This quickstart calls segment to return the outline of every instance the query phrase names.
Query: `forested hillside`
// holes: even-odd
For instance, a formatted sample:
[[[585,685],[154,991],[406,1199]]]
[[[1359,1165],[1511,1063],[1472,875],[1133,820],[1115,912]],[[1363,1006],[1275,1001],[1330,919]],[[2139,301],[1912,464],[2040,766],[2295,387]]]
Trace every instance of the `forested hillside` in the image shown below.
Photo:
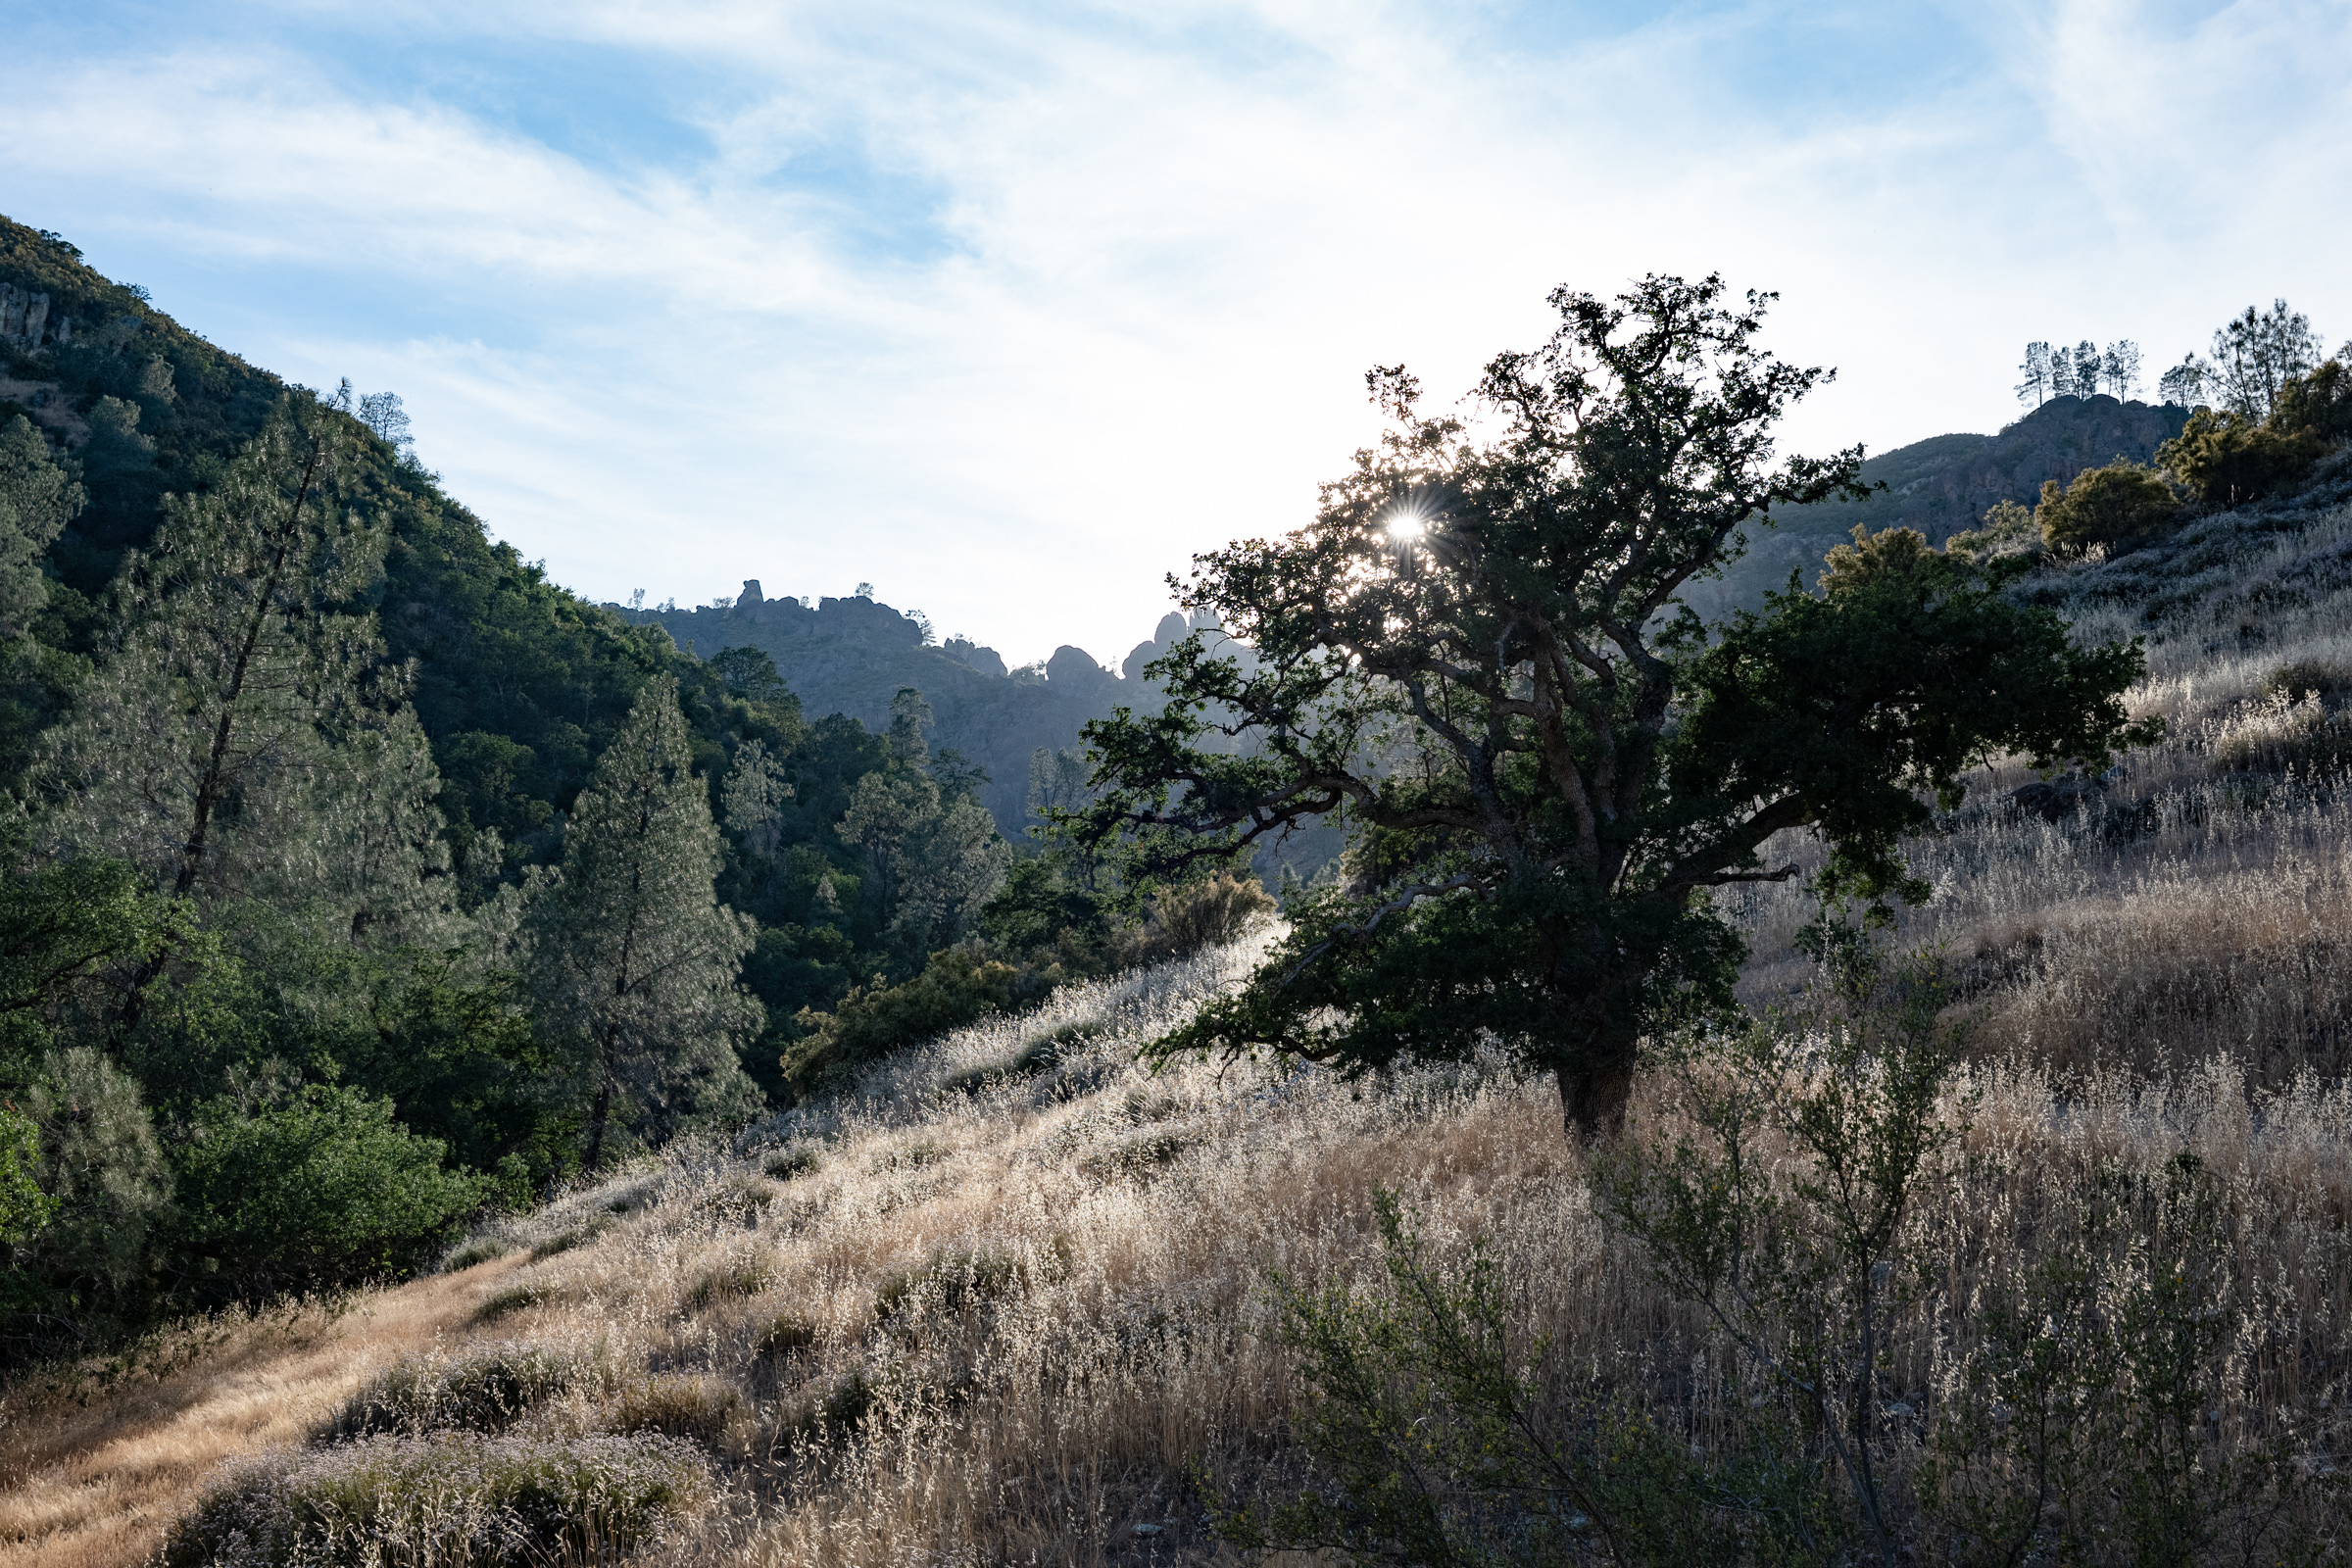
[[[1202,555],[1172,617],[1114,675],[1072,647],[1026,672],[871,601],[735,598],[692,611],[587,605],[498,544],[416,459],[396,398],[286,386],[186,333],[49,233],[0,230],[0,680],[10,799],[0,850],[0,1544],[37,1563],[1227,1561],[1235,1550],[1435,1564],[2313,1563],[2352,1561],[2352,344],[2331,357],[2282,301],[2165,376],[2194,411],[2061,395],[1996,438],[1943,437],[1874,461],[1779,453],[1774,424],[1826,376],[1761,349],[1767,295],[1652,274],[1609,300],[1561,288],[1549,341],[1489,362],[1464,421],[1395,366],[1369,378],[1387,423],[1298,530]],[[1715,576],[1761,509],[1785,514],[1798,584]],[[1331,873],[1267,896],[1248,858],[1346,841]]]
[[[7,1220],[17,1251],[0,1316],[0,1353],[21,1356],[104,1341],[161,1312],[406,1268],[482,1202],[523,1203],[578,1168],[791,1101],[785,1055],[798,1051],[800,1087],[911,1037],[1038,996],[1157,940],[1152,891],[1026,839],[1029,753],[1003,753],[1004,779],[931,741],[936,718],[915,684],[972,672],[962,662],[809,662],[857,714],[808,712],[751,634],[685,654],[657,621],[582,602],[501,543],[416,460],[397,398],[292,387],[182,329],[136,289],[100,278],[63,238],[0,220],[0,756],[20,816],[7,841],[8,1013],[0,1082],[30,1208]],[[1049,725],[1066,750],[1091,708]],[[1013,839],[972,798],[993,787]]]
[[[766,598],[758,580],[748,580],[740,593],[703,607],[608,607],[633,623],[662,626],[679,646],[707,658],[728,647],[751,647],[769,655],[809,711],[845,713],[876,727],[887,725],[895,693],[909,687],[921,690],[934,712],[936,742],[954,750],[990,775],[975,791],[1008,834],[1034,820],[1030,806],[1032,760],[1038,751],[1062,752],[1077,746],[1082,725],[1122,706],[1155,709],[1157,694],[1141,672],[1193,629],[1182,614],[1171,614],[1124,659],[1121,674],[1105,669],[1084,651],[1065,645],[1039,664],[1011,671],[997,652],[952,636],[943,645],[927,623],[861,595],[813,602]]]

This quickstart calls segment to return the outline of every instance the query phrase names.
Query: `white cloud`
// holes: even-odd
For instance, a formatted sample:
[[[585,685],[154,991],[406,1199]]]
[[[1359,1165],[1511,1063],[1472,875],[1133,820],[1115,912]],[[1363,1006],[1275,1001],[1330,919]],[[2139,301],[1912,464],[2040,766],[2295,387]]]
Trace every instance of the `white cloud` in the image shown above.
[[[2325,293],[2348,221],[2316,192],[2342,187],[2350,48],[2342,13],[2278,4],[2174,19],[2111,2],[1970,16],[1946,40],[1984,52],[1986,73],[1964,82],[1923,58],[1920,88],[1845,95],[1833,59],[1778,80],[1743,63],[1787,45],[1790,15],[1768,7],[1688,16],[1594,41],[1500,52],[1478,13],[1392,6],[1159,6],[1051,12],[944,5],[443,7],[233,14],[209,36],[54,59],[22,73],[16,116],[44,157],[0,176],[11,213],[135,252],[203,254],[215,293],[164,306],[238,319],[247,355],[302,379],[396,386],[410,401],[424,455],[502,535],[587,594],[702,600],[759,575],[769,593],[841,593],[858,580],[1023,661],[1069,640],[1113,663],[1164,608],[1159,574],[1224,538],[1293,526],[1371,427],[1356,378],[1370,362],[1411,361],[1434,392],[1458,390],[1490,352],[1540,336],[1550,283],[1606,289],[1651,267],[1783,289],[1778,342],[1844,373],[1790,425],[1798,445],[1889,444],[2006,418],[2008,366],[2027,335],[2134,336],[2168,358],[2246,299],[2285,292],[2340,333]],[[418,81],[370,74],[369,48],[585,52],[708,137],[707,156],[586,157]],[[239,268],[337,299],[283,311],[235,287]],[[2301,258],[2264,252],[2265,225],[2299,228]],[[1807,16],[1806,43],[1870,22]]]

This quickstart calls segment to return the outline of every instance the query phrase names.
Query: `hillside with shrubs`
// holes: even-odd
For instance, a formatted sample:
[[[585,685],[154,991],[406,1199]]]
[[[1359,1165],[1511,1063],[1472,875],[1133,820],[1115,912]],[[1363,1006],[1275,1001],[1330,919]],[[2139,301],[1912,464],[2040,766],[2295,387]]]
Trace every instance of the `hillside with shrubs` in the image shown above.
[[[1813,539],[1802,587],[1677,651],[1690,748],[1788,727],[1734,656],[1904,645],[1884,608],[2028,650],[2084,720],[1903,773],[1875,814],[1774,824],[1703,890],[1610,1104],[1509,1027],[1505,977],[1540,902],[1482,928],[1444,902],[1479,875],[1479,853],[1427,828],[1448,807],[1434,743],[1345,668],[1312,699],[1363,727],[1371,787],[1291,730],[1252,750],[1233,734],[1304,690],[1324,647],[1271,617],[1188,620],[1128,674],[1168,699],[1036,753],[1016,835],[918,687],[812,719],[785,647],[680,648],[660,612],[584,604],[488,537],[415,457],[394,400],[282,387],[82,269],[63,240],[9,226],[0,280],[45,310],[12,309],[0,468],[9,775],[0,1204],[11,1263],[0,1312],[0,1544],[25,1563],[1186,1561],[1965,1563],[2342,1562],[2352,1371],[2352,386],[2311,347],[2255,398],[2219,368],[2178,417],[2100,396],[2150,437],[2141,456],[2082,452],[1986,500],[1963,527],[1909,528],[1859,462],[1810,476],[1802,513],[1862,518]],[[1325,525],[1429,606],[1473,548],[1439,505],[1367,535],[1339,486]],[[1345,857],[1271,896],[1247,869],[1321,790],[1353,802]],[[1716,295],[1669,278],[1617,317],[1571,297],[1562,338]],[[1400,453],[1485,463],[1397,389]],[[1899,688],[1914,756],[1977,720]]]

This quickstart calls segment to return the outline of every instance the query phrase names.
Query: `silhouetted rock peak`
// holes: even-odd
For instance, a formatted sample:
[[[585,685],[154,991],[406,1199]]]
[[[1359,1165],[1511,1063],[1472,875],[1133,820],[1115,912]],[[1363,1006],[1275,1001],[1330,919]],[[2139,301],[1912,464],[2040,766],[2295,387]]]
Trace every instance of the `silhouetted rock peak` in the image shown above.
[[[1092,692],[1116,678],[1084,651],[1070,645],[1061,645],[1045,663],[1048,680],[1058,687],[1077,692]]]
[[[1009,671],[1001,655],[993,648],[977,645],[965,638],[954,637],[943,644],[943,651],[968,667],[985,674],[1001,677],[1008,676]]]

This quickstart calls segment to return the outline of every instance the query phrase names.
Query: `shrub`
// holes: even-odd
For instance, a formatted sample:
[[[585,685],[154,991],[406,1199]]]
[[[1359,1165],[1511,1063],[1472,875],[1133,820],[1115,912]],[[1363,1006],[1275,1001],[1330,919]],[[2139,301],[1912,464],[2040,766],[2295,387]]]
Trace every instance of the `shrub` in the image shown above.
[[[1980,528],[1954,534],[1947,540],[1945,550],[1984,562],[2039,555],[2044,543],[2032,509],[2006,499],[1984,513]]]
[[[777,1180],[788,1181],[815,1172],[822,1164],[822,1152],[817,1147],[807,1145],[797,1145],[791,1148],[772,1152],[763,1156],[761,1167],[764,1174]]]
[[[24,1108],[39,1132],[40,1162],[34,1179],[58,1208],[19,1260],[33,1265],[26,1271],[70,1282],[74,1290],[117,1300],[135,1289],[153,1263],[156,1238],[170,1217],[171,1178],[136,1083],[95,1050],[78,1047],[48,1054],[26,1092]]]
[[[785,1080],[797,1096],[842,1085],[852,1074],[891,1054],[961,1026],[1012,1004],[1017,969],[967,946],[933,954],[924,972],[899,986],[854,988],[830,1015],[805,1009],[797,1021],[808,1032],[779,1057]]]
[[[2352,674],[2341,665],[2322,660],[2304,659],[2283,663],[2276,668],[2265,684],[2265,693],[2284,696],[2291,701],[2315,695],[2323,699],[2336,698],[2352,690]]]
[[[556,1294],[554,1287],[542,1280],[510,1285],[483,1298],[473,1315],[477,1322],[486,1322],[552,1300]]]
[[[1009,1057],[977,1065],[942,1078],[938,1086],[942,1094],[970,1093],[994,1081],[1028,1078],[1057,1066],[1066,1051],[1082,1047],[1102,1036],[1102,1026],[1097,1021],[1082,1020],[1064,1024],[1047,1034],[1032,1038]]]
[[[1009,1252],[986,1249],[974,1251],[950,1250],[939,1254],[923,1267],[893,1274],[877,1291],[873,1314],[878,1321],[904,1315],[924,1306],[949,1315],[968,1306],[984,1305],[1027,1282],[1028,1270],[1023,1261]]]
[[[778,1278],[772,1261],[755,1257],[735,1257],[702,1276],[684,1294],[683,1302],[691,1310],[701,1311],[716,1299],[755,1296],[774,1287]]]
[[[863,1370],[852,1372],[840,1380],[822,1396],[810,1402],[793,1424],[792,1430],[806,1436],[829,1435],[837,1437],[851,1433],[869,1422],[879,1401],[879,1391]]]
[[[440,1267],[442,1272],[458,1272],[507,1255],[514,1250],[509,1243],[497,1237],[476,1237],[465,1241],[444,1256]],[[531,1255],[535,1261],[542,1254],[539,1248],[533,1248]]]
[[[626,1434],[656,1433],[715,1448],[723,1446],[746,1413],[743,1396],[734,1385],[718,1377],[695,1374],[660,1374],[625,1385],[604,1416],[612,1430]]]
[[[2225,1539],[2247,1560],[2316,1560],[2291,1549],[2275,1557],[2261,1550],[2290,1499],[2308,1488],[2283,1441],[2233,1446],[2210,1413],[2228,1400],[2235,1346],[2252,1295],[2233,1267],[2230,1226],[2219,1185],[2193,1154],[2181,1153],[2153,1178],[2111,1158],[2092,1159],[2037,1218],[2058,1244],[2019,1279],[1991,1283],[1973,1307],[1980,1343],[1929,1435],[1921,1491],[1960,1560],[2194,1562]]]
[[[40,1162],[40,1128],[11,1102],[0,1102],[0,1246],[19,1244],[45,1226],[57,1207],[55,1200],[41,1189],[34,1177]]]
[[[598,1239],[612,1227],[610,1219],[598,1218],[563,1230],[533,1245],[528,1255],[530,1261],[537,1262],[575,1249]]]
[[[2327,362],[2304,376],[2287,378],[2281,388],[2267,423],[2282,435],[2310,437],[2327,444],[2352,439],[2352,372],[2340,358]]]
[[[254,1111],[223,1099],[199,1109],[197,1132],[179,1159],[191,1249],[247,1292],[268,1291],[300,1280],[339,1283],[411,1271],[490,1193],[489,1179],[443,1169],[441,1143],[416,1137],[393,1119],[391,1102],[348,1089],[311,1086],[286,1103]]]
[[[2093,546],[2119,544],[2161,532],[2177,519],[2180,504],[2172,490],[2153,469],[2120,459],[2104,467],[2082,470],[2063,491],[2055,480],[2045,481],[2034,515],[2045,547],[2062,556],[2080,556]]]
[[[380,1439],[263,1461],[232,1475],[172,1528],[156,1560],[165,1568],[282,1568],[328,1562],[457,1562],[479,1568],[532,1568],[551,1560],[605,1560],[645,1544],[663,1523],[700,1510],[710,1494],[710,1476],[692,1447],[660,1436],[570,1439],[461,1435],[434,1439]]]
[[[1148,1180],[1158,1168],[1177,1160],[1198,1142],[1197,1136],[1163,1130],[1143,1133],[1121,1141],[1084,1159],[1081,1169],[1098,1180]]]
[[[791,1314],[780,1314],[763,1328],[755,1342],[755,1355],[763,1360],[789,1359],[812,1348],[818,1335],[815,1326],[804,1318]]]
[[[1221,872],[1212,878],[1179,885],[1161,892],[1154,900],[1151,916],[1135,939],[1134,961],[1142,962],[1188,956],[1205,948],[1236,940],[1260,919],[1276,910],[1276,903],[1256,880]]]
[[[2201,409],[2191,416],[2179,436],[2157,448],[2156,463],[2176,474],[2201,501],[2218,506],[2233,506],[2253,501],[2290,486],[2325,454],[2326,442],[2308,431],[2284,432],[2268,423],[2257,425],[2240,415]]]
[[[573,1388],[600,1381],[605,1372],[596,1358],[569,1350],[511,1342],[474,1347],[450,1359],[405,1361],[373,1379],[352,1397],[320,1435],[326,1439],[345,1440],[393,1433],[418,1434],[441,1429],[495,1433],[505,1430],[537,1404]]]
[[[1359,1288],[1340,1281],[1311,1293],[1276,1276],[1280,1340],[1296,1353],[1303,1393],[1295,1426],[1325,1485],[1262,1508],[1232,1508],[1210,1491],[1211,1527],[1222,1540],[1257,1552],[1339,1548],[1350,1560],[1441,1564],[1734,1564],[1841,1561],[1841,1522],[1826,1504],[1818,1468],[1794,1453],[1793,1433],[1766,1408],[1734,1401],[1707,1445],[1622,1400],[1584,1398],[1566,1421],[1553,1417],[1538,1362],[1544,1348],[1510,1332],[1502,1265],[1481,1245],[1458,1272],[1433,1260],[1394,1194],[1381,1193],[1376,1205],[1388,1276],[1385,1287]]]

